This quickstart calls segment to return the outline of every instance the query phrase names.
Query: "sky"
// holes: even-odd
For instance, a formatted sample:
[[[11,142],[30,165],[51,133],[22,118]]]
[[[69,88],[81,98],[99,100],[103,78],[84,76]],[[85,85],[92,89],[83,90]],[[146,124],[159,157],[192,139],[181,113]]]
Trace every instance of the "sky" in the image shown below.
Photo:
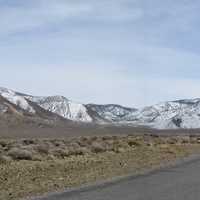
[[[62,95],[77,102],[102,104],[113,103],[131,107],[141,107],[164,101],[171,100],[200,97],[200,39],[199,35],[200,29],[200,2],[195,0],[117,0],[22,0],[0,0],[0,86],[35,95]]]

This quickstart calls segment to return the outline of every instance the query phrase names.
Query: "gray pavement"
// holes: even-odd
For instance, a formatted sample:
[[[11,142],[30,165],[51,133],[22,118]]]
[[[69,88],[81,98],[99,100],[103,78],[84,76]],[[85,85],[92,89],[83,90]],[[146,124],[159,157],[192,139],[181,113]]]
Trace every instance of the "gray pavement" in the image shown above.
[[[42,200],[200,200],[200,159],[196,159],[182,164],[174,167],[159,170],[145,175],[134,177],[130,177],[121,181],[117,181],[111,184],[105,184],[97,186],[84,189],[77,190],[69,192],[70,191],[59,194],[55,194],[45,198],[42,198]]]

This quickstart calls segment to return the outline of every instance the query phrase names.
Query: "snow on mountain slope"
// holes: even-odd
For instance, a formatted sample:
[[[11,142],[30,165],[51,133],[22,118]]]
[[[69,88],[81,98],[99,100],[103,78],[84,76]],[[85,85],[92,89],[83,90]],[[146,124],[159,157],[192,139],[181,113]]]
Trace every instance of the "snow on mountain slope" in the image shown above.
[[[145,107],[141,109],[133,109],[115,105],[98,105],[90,104],[88,105],[91,109],[99,114],[103,118],[108,122],[138,126],[144,126],[152,128],[161,129],[173,129],[184,128],[188,129],[195,128],[200,128],[200,99],[194,99],[190,100],[184,100],[165,102],[161,103],[151,106]]]
[[[3,98],[0,96],[0,114],[2,114],[6,113],[9,109],[8,104],[7,106]]]
[[[30,113],[35,114],[36,112],[29,102],[30,101],[34,102],[42,108],[46,110],[59,115],[67,119],[69,119],[75,121],[88,122],[92,122],[92,118],[90,116],[87,112],[87,108],[82,104],[73,102],[64,97],[60,96],[42,97],[36,97],[23,94],[4,88],[0,88],[0,95],[10,102],[18,106],[22,109],[29,112]],[[2,104],[2,109],[0,108],[3,112],[3,105]]]
[[[32,108],[24,97],[19,95],[15,92],[11,90],[4,88],[0,88],[0,95],[6,99],[10,102],[14,104],[24,110],[34,114],[35,112],[36,111]]]
[[[92,118],[90,116],[87,112],[87,108],[82,104],[73,102],[62,96],[58,96],[40,97],[26,96],[27,99],[36,103],[40,106],[46,110],[50,111],[59,115],[67,119],[69,119],[75,121],[88,122],[92,122]]]
[[[102,105],[90,104],[86,105],[78,103],[73,102],[62,96],[36,97],[20,93],[4,88],[0,88],[0,98],[3,98],[1,103],[0,101],[0,113],[2,114],[7,111],[8,107],[4,101],[5,100],[18,107],[22,110],[32,114],[36,114],[39,116],[44,116],[46,117],[51,115],[60,116],[73,121],[92,123],[93,122],[101,124],[103,123],[112,124],[118,124],[138,126],[144,126],[152,128],[161,129],[196,128],[200,128],[200,99],[182,100],[176,101],[172,101],[160,103],[155,105],[142,108],[143,109],[128,108],[118,105],[110,104],[106,105]]]
[[[112,104],[104,105],[88,104],[89,105],[85,105],[94,112],[95,112],[103,119],[109,122],[118,122],[123,121],[127,118],[126,117],[136,112],[138,110],[133,108],[128,108],[120,106],[121,105],[116,105]]]
[[[138,124],[154,128],[161,129],[166,129],[187,128],[200,128],[200,99],[196,99],[192,100],[185,100],[166,102],[154,105],[155,106],[146,107],[142,109],[134,115],[130,116],[130,121],[134,124]]]

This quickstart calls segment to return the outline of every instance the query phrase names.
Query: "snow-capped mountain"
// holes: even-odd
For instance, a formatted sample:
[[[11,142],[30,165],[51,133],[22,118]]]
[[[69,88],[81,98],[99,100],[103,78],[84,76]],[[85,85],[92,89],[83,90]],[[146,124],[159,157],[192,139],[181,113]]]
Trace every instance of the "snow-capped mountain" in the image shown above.
[[[141,124],[151,127],[159,129],[166,129],[187,128],[187,129],[194,128],[200,128],[200,99],[194,99],[190,100],[183,100],[167,102],[162,103],[154,105],[155,106],[146,107],[140,110],[137,115],[133,116],[132,121],[136,121],[135,120]]]
[[[17,123],[22,124],[20,123],[36,124],[39,126],[44,125],[48,125],[52,124],[53,125],[57,123],[57,122],[61,122],[66,121],[64,122],[69,122],[69,120],[65,120],[60,116],[54,113],[44,109],[35,103],[28,100],[23,94],[4,88],[0,88],[0,123],[10,124],[11,123],[12,125]]]
[[[108,122],[119,122],[128,120],[126,118],[126,117],[131,115],[135,113],[138,110],[134,108],[129,108],[118,105],[112,104],[102,105],[90,104],[89,104],[85,106],[91,110],[95,113],[96,113],[103,119]]]
[[[57,114],[63,117],[64,118],[69,119],[75,121],[88,122],[92,122],[92,118],[90,116],[87,112],[87,108],[82,104],[73,102],[62,96],[58,96],[40,97],[26,96],[24,97],[28,99],[31,101],[36,103],[44,109]]]
[[[35,112],[35,110],[33,108],[23,96],[19,95],[15,92],[11,90],[4,88],[1,87],[0,90],[0,95],[10,102],[14,104],[24,110],[34,114]]]
[[[60,116],[60,118],[77,122],[107,124],[117,125],[142,126],[159,129],[167,129],[188,128],[186,129],[195,128],[200,128],[200,99],[184,100],[164,102],[151,106],[145,107],[141,109],[129,108],[118,105],[113,104],[103,105],[89,104],[85,105],[80,103],[76,103],[62,96],[37,97],[20,93],[4,88],[0,88],[0,116],[9,111],[16,111],[20,113],[29,113],[29,115],[34,116],[36,115],[40,117],[47,118],[56,118]]]
[[[8,89],[4,88],[0,88],[0,95],[8,101],[13,104],[19,107],[19,108],[32,114],[36,114],[36,111],[31,103],[35,103],[38,107],[39,106],[45,110],[56,114],[66,119],[72,120],[73,121],[88,122],[92,122],[92,118],[90,116],[87,112],[87,107],[82,104],[73,102],[64,97],[60,96],[40,97],[36,97],[29,95],[24,94]],[[1,105],[2,107],[3,109],[3,105]]]

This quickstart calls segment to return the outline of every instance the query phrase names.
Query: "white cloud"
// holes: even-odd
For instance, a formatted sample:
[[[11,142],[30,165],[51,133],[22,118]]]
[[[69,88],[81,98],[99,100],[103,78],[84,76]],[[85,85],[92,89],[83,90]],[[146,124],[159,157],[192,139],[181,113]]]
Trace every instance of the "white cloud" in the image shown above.
[[[100,2],[96,1],[75,1],[65,0],[67,1],[59,0],[37,0],[30,3],[24,1],[24,4],[20,4],[19,6],[4,6],[0,7],[0,19],[1,17],[0,26],[1,28],[0,33],[3,34],[28,31],[34,30],[40,28],[44,28],[51,25],[72,20],[76,20],[80,21],[84,19],[91,21],[99,20],[115,21],[125,21],[131,19],[137,19],[141,17],[142,13],[141,9],[130,9],[127,7],[120,1],[113,2],[109,3],[105,0]]]
[[[32,93],[36,95],[45,95],[62,94],[71,99],[85,103],[117,103],[132,106],[148,105],[160,101],[182,98],[200,97],[199,90],[200,82],[198,81],[200,70],[200,59],[194,47],[198,45],[198,37],[188,36],[188,31],[196,35],[196,18],[198,20],[197,3],[184,4],[186,1],[175,1],[171,0],[163,2],[156,0],[104,0],[100,1],[92,0],[44,0],[24,1],[17,6],[0,6],[0,42],[1,46],[0,53],[0,68],[3,75],[0,82],[0,86],[9,87],[23,92]],[[8,33],[16,33],[20,34],[9,35]]]
[[[47,25],[53,23],[58,23],[63,20],[83,15],[89,12],[91,8],[91,6],[86,4],[77,4],[79,5],[65,3],[62,1],[46,1],[40,0],[42,1],[34,1],[34,3],[30,5],[29,4],[25,6],[4,7],[0,8],[0,19],[1,17],[0,26],[1,28],[0,33],[4,33],[23,32],[42,27],[43,28]]]
[[[0,67],[1,72],[4,76],[1,78],[0,85],[23,92],[38,95],[52,95],[61,94],[73,100],[84,103],[97,103],[101,104],[112,103],[135,107],[140,107],[153,104],[167,100],[173,100],[187,98],[193,98],[200,97],[199,89],[200,83],[198,79],[166,77],[140,76],[136,73],[129,72],[125,74],[120,72],[123,68],[110,67],[106,66],[102,67],[96,65],[95,67],[77,66],[70,65],[72,66],[65,66],[59,67],[51,66],[41,67],[43,66],[13,67],[5,67],[7,68]]]

